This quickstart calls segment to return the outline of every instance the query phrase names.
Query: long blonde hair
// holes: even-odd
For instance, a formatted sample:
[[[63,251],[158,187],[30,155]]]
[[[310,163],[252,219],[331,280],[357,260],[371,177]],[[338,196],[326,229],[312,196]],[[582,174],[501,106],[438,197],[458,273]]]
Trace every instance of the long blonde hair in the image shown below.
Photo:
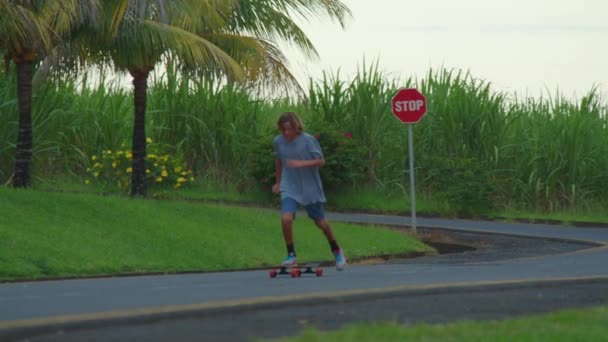
[[[280,115],[280,116],[277,122],[277,125],[280,129],[282,124],[289,122],[295,129],[298,134],[302,133],[304,130],[304,125],[301,119],[296,112],[285,112]]]

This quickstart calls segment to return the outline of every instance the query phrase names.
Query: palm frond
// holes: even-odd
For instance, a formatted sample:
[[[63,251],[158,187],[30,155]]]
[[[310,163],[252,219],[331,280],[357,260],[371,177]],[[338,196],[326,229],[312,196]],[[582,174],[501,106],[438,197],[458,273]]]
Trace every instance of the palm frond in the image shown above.
[[[309,58],[317,58],[318,54],[313,45],[306,35],[294,21],[289,16],[283,4],[273,4],[274,1],[263,1],[241,0],[236,10],[233,11],[229,17],[228,31],[234,33],[243,33],[253,35],[269,41],[285,41],[297,47]]]
[[[13,52],[19,52],[24,49],[46,49],[52,46],[47,23],[44,22],[40,8],[34,7],[29,8],[13,2],[0,1],[0,41],[1,47]]]
[[[297,13],[304,18],[309,18],[311,15],[315,17],[322,18],[326,16],[333,20],[337,20],[343,28],[345,27],[346,21],[352,17],[352,14],[346,5],[339,0],[280,0],[288,9]]]
[[[107,49],[117,67],[121,70],[125,70],[135,66],[154,66],[164,54],[170,53],[180,58],[181,62],[190,67],[209,68],[219,68],[231,79],[242,79],[242,70],[232,57],[209,41],[195,34],[173,26],[164,24],[151,20],[147,20],[142,23],[133,21],[127,21],[123,23],[120,33]]]
[[[216,33],[203,36],[233,57],[242,67],[245,74],[244,83],[255,84],[271,90],[271,91],[282,90],[289,92],[293,91],[300,96],[303,96],[303,90],[294,75],[289,71],[287,58],[273,42],[255,37],[227,33],[221,34]]]

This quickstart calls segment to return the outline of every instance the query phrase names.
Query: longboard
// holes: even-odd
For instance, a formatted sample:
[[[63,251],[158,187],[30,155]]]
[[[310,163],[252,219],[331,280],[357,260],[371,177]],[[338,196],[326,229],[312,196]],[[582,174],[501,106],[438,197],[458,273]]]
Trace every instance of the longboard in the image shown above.
[[[293,278],[300,277],[304,274],[314,274],[318,277],[321,277],[323,274],[323,268],[319,266],[319,263],[308,263],[302,265],[280,266],[269,271],[269,276],[272,278],[282,275],[289,275]]]

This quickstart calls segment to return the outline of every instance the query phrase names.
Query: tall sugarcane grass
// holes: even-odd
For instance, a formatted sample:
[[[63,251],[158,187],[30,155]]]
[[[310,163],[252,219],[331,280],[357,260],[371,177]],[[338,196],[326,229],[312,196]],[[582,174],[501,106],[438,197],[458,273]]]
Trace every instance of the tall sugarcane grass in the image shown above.
[[[319,128],[328,126],[332,128],[352,132],[353,136],[367,149],[367,154],[361,157],[367,160],[369,165],[368,184],[383,184],[391,180],[400,173],[401,166],[400,158],[393,153],[395,145],[400,144],[402,138],[399,133],[397,121],[391,114],[391,99],[398,88],[397,81],[390,81],[379,71],[377,62],[373,64],[367,69],[364,63],[358,74],[352,81],[348,82],[341,79],[338,74],[334,75],[325,74],[321,82],[311,82],[309,87],[310,101],[310,111],[309,115],[314,126]],[[398,173],[392,174],[396,168]],[[411,84],[410,80],[405,84]]]
[[[133,111],[132,102],[126,92],[118,87],[100,83],[95,87],[83,86],[75,79],[59,79],[35,88],[32,103],[32,112],[34,139],[33,159],[34,177],[49,177],[69,173],[82,175],[86,167],[87,156],[100,152],[103,146],[116,146],[127,141],[130,133],[129,127],[130,115]],[[10,72],[6,78],[0,79],[0,91],[2,99],[0,138],[3,142],[0,151],[0,180],[5,180],[11,176],[14,159],[18,114],[15,87],[14,73]]]
[[[368,66],[364,64],[352,80],[345,80],[338,74],[325,74],[321,80],[310,80],[307,100],[295,99],[272,100],[255,96],[245,87],[181,75],[171,64],[150,81],[147,115],[147,135],[157,142],[170,145],[173,153],[181,154],[203,183],[237,184],[245,192],[250,182],[247,167],[249,148],[258,138],[276,135],[275,120],[280,112],[299,111],[312,131],[339,130],[351,133],[367,151],[360,157],[370,165],[366,183],[358,186],[389,191],[408,189],[407,128],[392,116],[390,105],[392,97],[400,87],[416,87],[427,96],[428,113],[414,128],[415,140],[417,190],[429,196],[443,196],[459,208],[489,205],[494,208],[526,209],[548,212],[596,205],[608,197],[608,143],[607,106],[599,91],[593,87],[582,99],[568,99],[558,94],[551,97],[521,98],[493,89],[491,84],[460,70],[431,70],[421,79],[396,79],[380,71],[377,63]],[[106,82],[91,84],[68,78],[48,82],[44,87],[35,88],[33,103],[34,131],[34,175],[43,179],[65,174],[83,175],[89,158],[104,149],[117,149],[131,141],[133,104],[131,90]],[[12,172],[17,116],[15,81],[10,74],[0,80],[0,140],[0,181],[5,182]]]
[[[608,121],[606,105],[596,89],[593,89],[576,104],[560,96],[553,98],[537,100],[528,99],[513,104],[509,109],[508,114],[520,118],[513,123],[507,137],[509,153],[505,159],[512,165],[516,176],[521,180],[522,192],[526,197],[522,200],[537,208],[549,210],[575,206],[580,201],[605,198],[608,193],[605,185],[608,180]]]

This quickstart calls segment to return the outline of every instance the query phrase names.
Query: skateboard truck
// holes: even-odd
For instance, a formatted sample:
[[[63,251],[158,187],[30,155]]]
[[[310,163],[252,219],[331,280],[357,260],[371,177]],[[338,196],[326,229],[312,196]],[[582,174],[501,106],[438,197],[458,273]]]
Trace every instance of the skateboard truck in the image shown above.
[[[282,266],[277,269],[274,269],[269,272],[269,277],[274,278],[280,275],[291,275],[292,278],[300,277],[304,274],[314,274],[318,277],[321,277],[323,274],[323,269],[317,264],[311,264],[313,265],[293,266]]]

